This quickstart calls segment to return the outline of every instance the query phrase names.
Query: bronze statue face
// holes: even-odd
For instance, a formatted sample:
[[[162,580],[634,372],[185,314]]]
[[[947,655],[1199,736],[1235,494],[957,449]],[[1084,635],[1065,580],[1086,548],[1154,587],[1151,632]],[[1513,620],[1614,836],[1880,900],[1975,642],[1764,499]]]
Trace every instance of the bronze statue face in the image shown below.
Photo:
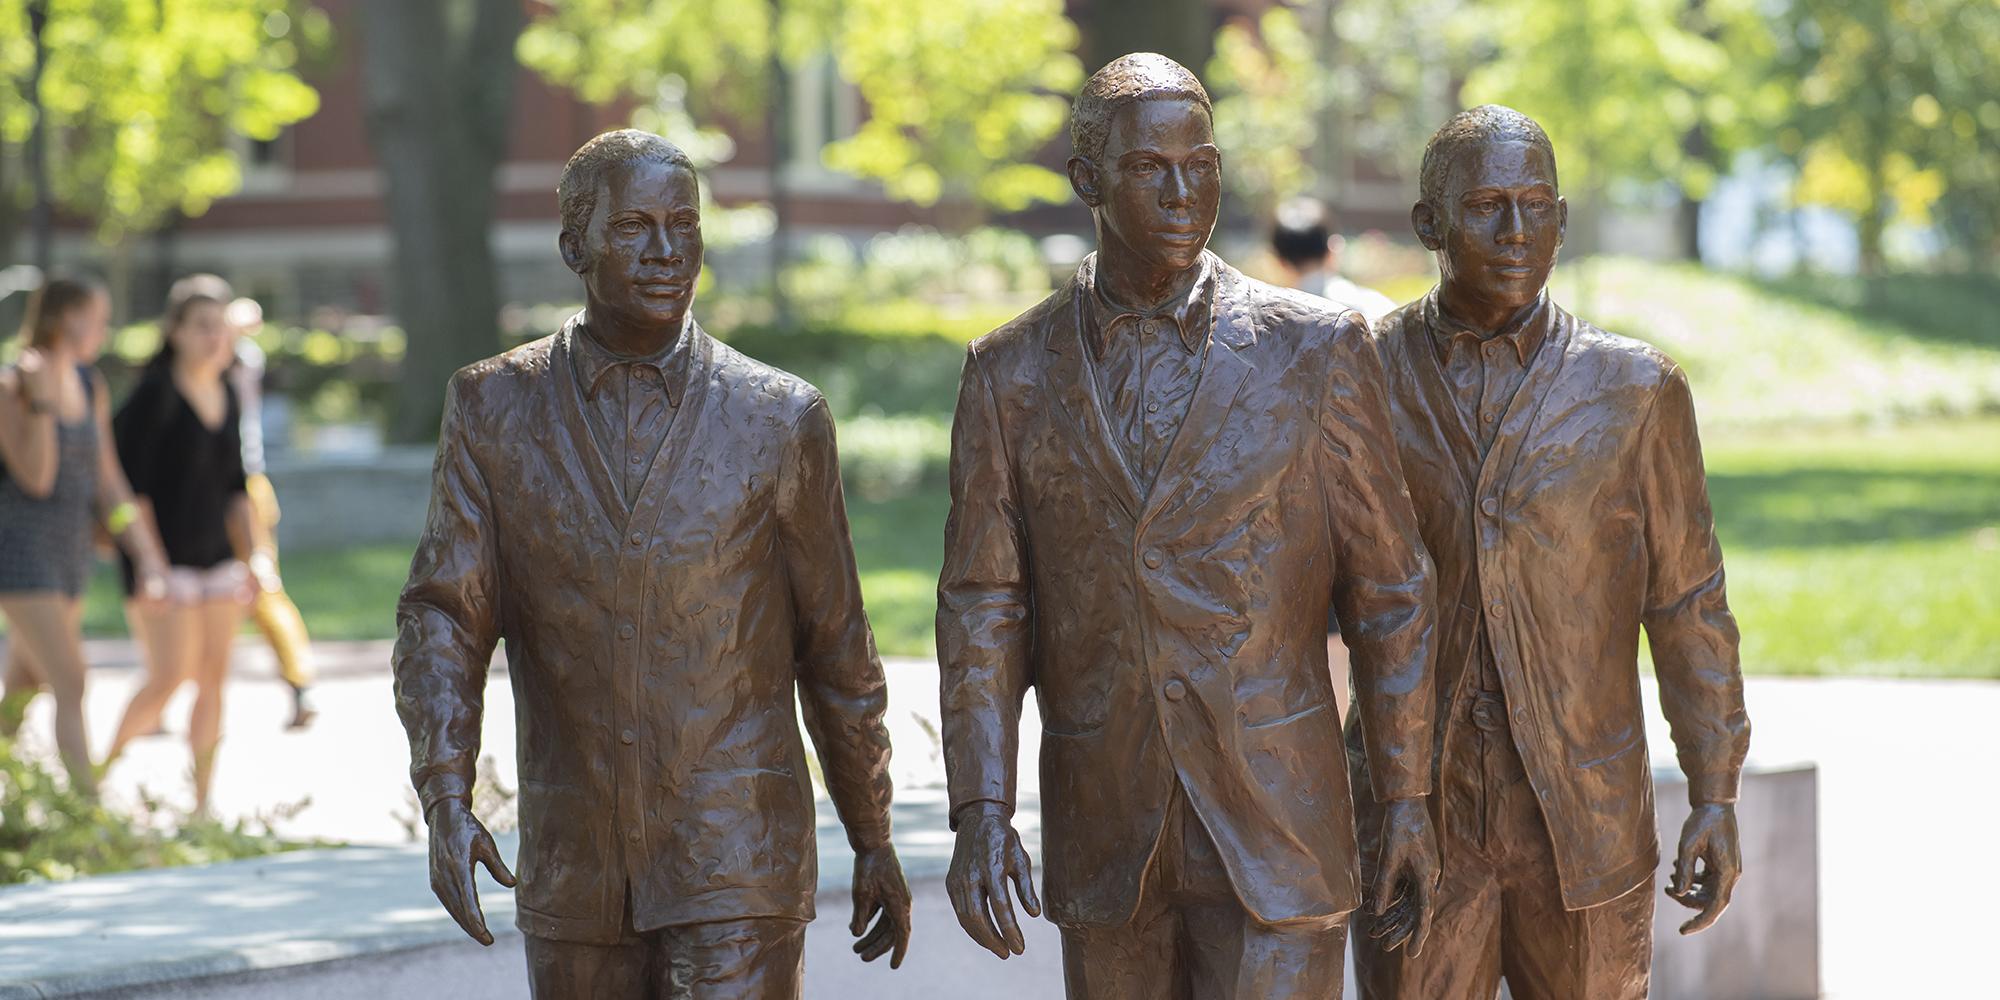
[[[1101,244],[1120,244],[1131,256],[1162,269],[1180,270],[1194,266],[1212,233],[1220,206],[1221,162],[1207,111],[1195,101],[1175,98],[1134,100],[1117,110],[1112,119],[1103,154],[1096,162],[1073,157],[1069,166],[1073,184],[1082,200],[1096,211]]]
[[[561,245],[565,262],[584,279],[592,322],[639,328],[679,328],[691,304],[703,254],[698,185],[695,174],[679,165],[640,159],[606,169],[587,228],[581,235],[564,232]]]
[[[1483,313],[1505,318],[1534,301],[1541,293],[1556,262],[1566,229],[1567,206],[1555,187],[1555,164],[1546,150],[1525,141],[1502,141],[1482,144],[1460,153],[1450,168],[1441,205],[1420,202],[1413,210],[1412,221],[1424,246],[1438,253],[1442,292],[1456,312]]]

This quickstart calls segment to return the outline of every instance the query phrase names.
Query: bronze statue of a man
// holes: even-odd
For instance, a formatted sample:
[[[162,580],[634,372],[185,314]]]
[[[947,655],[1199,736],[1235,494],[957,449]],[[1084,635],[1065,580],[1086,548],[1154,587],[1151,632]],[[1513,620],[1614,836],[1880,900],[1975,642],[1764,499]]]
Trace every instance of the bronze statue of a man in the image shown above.
[[[891,843],[884,676],[860,599],[827,405],[814,388],[711,339],[689,314],[703,253],[698,181],[687,155],[658,135],[626,129],[593,138],[566,165],[559,183],[562,258],[583,280],[587,306],[557,333],[459,371],[450,382],[427,524],[399,605],[394,686],[430,837],[432,888],[471,936],[491,943],[475,894],[472,865],[482,862],[503,885],[516,884],[470,806],[488,661],[504,637],[518,725],[521,836],[517,903],[535,997],[797,998],[817,879],[812,789],[794,708],[795,689],[831,795],[857,856],[853,888],[858,953],[899,963],[908,944],[910,895]]]
[[[1074,108],[1069,178],[1095,220],[1099,248],[1057,294],[968,348],[953,431],[950,514],[937,622],[945,752],[956,850],[947,885],[963,929],[1002,959],[1023,949],[1009,883],[1030,915],[1040,915],[1026,854],[1012,826],[1021,704],[1035,688],[1043,722],[1040,790],[1049,914],[1061,929],[1070,998],[1260,1000],[1339,995],[1347,916],[1362,900],[1349,786],[1322,636],[1331,604],[1350,640],[1375,794],[1388,801],[1378,899],[1415,943],[1438,863],[1425,803],[1432,775],[1432,579],[1398,463],[1379,363],[1358,313],[1246,278],[1205,250],[1219,211],[1222,165],[1205,90],[1191,72],[1163,56],[1140,53],[1111,62],[1088,81]]]
[[[1516,997],[1644,998],[1648,988],[1658,844],[1636,655],[1642,626],[1651,644],[1661,697],[1695,809],[1682,834],[1670,896],[1700,911],[1682,933],[1710,926],[1726,906],[1740,867],[1733,807],[1748,740],[1735,623],[1728,609],[1687,376],[1652,347],[1593,328],[1550,302],[1543,290],[1563,240],[1567,214],[1550,142],[1537,123],[1510,109],[1487,105],[1453,116],[1426,146],[1412,219],[1419,240],[1436,254],[1442,280],[1432,292],[1386,317],[1376,328],[1404,471],[1438,576],[1437,795],[1444,864],[1429,948],[1419,957],[1355,940],[1363,996],[1370,998],[1493,998],[1503,976]]]

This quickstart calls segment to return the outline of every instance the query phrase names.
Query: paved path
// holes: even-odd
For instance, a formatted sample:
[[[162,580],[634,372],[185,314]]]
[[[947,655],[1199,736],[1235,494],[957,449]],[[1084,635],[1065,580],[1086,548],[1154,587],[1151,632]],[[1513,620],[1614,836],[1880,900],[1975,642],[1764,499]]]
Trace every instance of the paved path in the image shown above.
[[[1812,761],[1821,766],[1821,881],[1824,983],[1836,1000],[1885,997],[1970,998],[1986,987],[1985,956],[2000,922],[1993,916],[2000,880],[1992,846],[2000,820],[2000,740],[1992,735],[2000,713],[2000,683],[1753,679],[1747,687],[1757,760],[1773,763]],[[384,844],[409,843],[416,814],[406,775],[406,744],[390,703],[386,642],[324,644],[320,724],[306,733],[285,733],[287,697],[264,651],[244,641],[228,705],[214,800],[223,816],[283,815],[276,826],[287,835]],[[900,841],[913,869],[949,857],[950,840],[943,823],[942,764],[936,741],[936,669],[927,660],[895,659],[889,663]],[[140,740],[109,778],[107,795],[131,802],[142,788],[183,805],[187,800],[185,721],[191,693],[183,692],[167,710],[168,736]],[[88,709],[93,745],[102,749],[139,675],[129,642],[91,642],[92,675]],[[497,672],[488,692],[484,748],[502,785],[515,784],[512,702],[503,674]],[[44,698],[29,715],[27,751],[48,754],[50,709]],[[1020,775],[1027,794],[1036,786],[1032,707]],[[1650,735],[1656,759],[1671,763],[1671,746],[1656,712]],[[1729,933],[1727,919],[1713,933]]]

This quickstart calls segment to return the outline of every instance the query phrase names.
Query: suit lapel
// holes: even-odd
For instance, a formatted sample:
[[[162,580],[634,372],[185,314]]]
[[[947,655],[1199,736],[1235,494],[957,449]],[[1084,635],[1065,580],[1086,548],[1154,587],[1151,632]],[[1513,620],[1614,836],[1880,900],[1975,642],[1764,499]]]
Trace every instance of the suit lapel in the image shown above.
[[[1057,422],[1072,438],[1077,451],[1105,484],[1116,502],[1132,518],[1138,518],[1140,493],[1137,478],[1114,440],[1098,394],[1089,354],[1083,339],[1083,284],[1072,278],[1068,309],[1057,307],[1046,331],[1047,349],[1051,356],[1041,370],[1045,387],[1059,412]]]
[[[1434,291],[1424,301],[1419,310],[1419,322],[1405,325],[1404,342],[1401,346],[1417,384],[1424,408],[1434,425],[1436,436],[1443,440],[1460,488],[1466,495],[1470,495],[1478,477],[1481,463],[1477,437],[1455,400],[1438,360],[1433,340],[1436,304]]]
[[[1243,382],[1256,367],[1243,354],[1256,341],[1255,318],[1242,309],[1237,273],[1218,261],[1213,264],[1211,325],[1201,372],[1187,410],[1163,460],[1154,487],[1148,497],[1142,521],[1151,519],[1193,476],[1224,425]]]
[[[1479,475],[1480,497],[1490,496],[1510,479],[1526,443],[1532,436],[1553,383],[1558,378],[1566,363],[1574,325],[1568,315],[1546,300],[1542,307],[1547,313],[1534,321],[1547,324],[1548,328],[1519,387],[1510,402]]]
[[[628,514],[603,453],[589,427],[584,409],[587,403],[575,377],[572,355],[573,338],[577,335],[577,319],[573,317],[558,336],[551,352],[548,375],[553,381],[561,427],[568,438],[568,451],[583,468],[589,492],[593,494],[610,524],[623,526]]]
[[[710,376],[713,369],[715,342],[690,317],[686,349],[690,352],[686,369],[686,384],[666,440],[658,452],[633,500],[632,525],[650,533],[658,517],[659,495],[674,482],[674,473],[682,463],[693,441],[703,435],[700,424],[713,380]]]

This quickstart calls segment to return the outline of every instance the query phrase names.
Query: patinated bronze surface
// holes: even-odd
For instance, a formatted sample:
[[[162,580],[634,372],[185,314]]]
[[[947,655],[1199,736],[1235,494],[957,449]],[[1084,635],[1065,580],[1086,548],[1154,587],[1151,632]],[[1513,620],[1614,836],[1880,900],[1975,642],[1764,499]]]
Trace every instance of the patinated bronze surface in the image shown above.
[[[814,388],[714,341],[688,314],[702,253],[697,180],[684,154],[660,137],[627,129],[586,143],[563,173],[561,254],[585,282],[587,306],[558,333],[460,371],[450,383],[428,520],[398,611],[395,699],[412,744],[412,773],[431,832],[432,887],[472,937],[491,943],[476,901],[472,864],[516,884],[468,804],[479,743],[483,685],[496,641],[504,637],[518,723],[521,838],[517,903],[537,997],[797,997],[805,922],[815,914],[814,800],[794,708],[794,690],[857,860],[854,884],[856,951],[869,960],[908,947],[910,896],[891,844],[884,676],[863,611],[844,509],[830,414]]]
[[[1681,837],[1670,896],[1699,911],[1682,933],[1710,926],[1726,906],[1740,867],[1733,807],[1748,741],[1735,623],[1728,609],[1687,376],[1667,357],[1645,344],[1601,331],[1551,303],[1543,290],[1562,243],[1566,216],[1550,142],[1534,122],[1511,110],[1487,105],[1452,118],[1427,147],[1413,226],[1441,265],[1438,288],[1385,318],[1377,328],[1403,469],[1438,576],[1437,808],[1445,862],[1430,946],[1420,957],[1379,948],[1365,919],[1355,942],[1364,995],[1371,998],[1493,997],[1503,974],[1516,997],[1643,998],[1647,992],[1657,841],[1636,656],[1642,627],[1651,645],[1662,701],[1695,807]]]
[[[1424,801],[1432,775],[1432,574],[1401,479],[1379,363],[1358,314],[1246,278],[1204,250],[1219,208],[1222,155],[1213,142],[1208,97],[1187,69],[1148,53],[1116,60],[1089,80],[1075,110],[1070,179],[1096,221],[1099,249],[1057,294],[969,347],[953,431],[950,516],[937,622],[945,751],[957,848],[947,886],[964,930],[1002,959],[1023,949],[1009,883],[1030,915],[1040,915],[1027,857],[1012,826],[1021,703],[1033,687],[1043,718],[1041,802],[1049,915],[1063,928],[1067,990],[1073,998],[1273,998],[1338,996],[1345,915],[1361,902],[1350,795],[1322,636],[1331,604],[1350,639],[1374,791],[1390,801],[1377,896],[1416,942],[1438,862]]]

